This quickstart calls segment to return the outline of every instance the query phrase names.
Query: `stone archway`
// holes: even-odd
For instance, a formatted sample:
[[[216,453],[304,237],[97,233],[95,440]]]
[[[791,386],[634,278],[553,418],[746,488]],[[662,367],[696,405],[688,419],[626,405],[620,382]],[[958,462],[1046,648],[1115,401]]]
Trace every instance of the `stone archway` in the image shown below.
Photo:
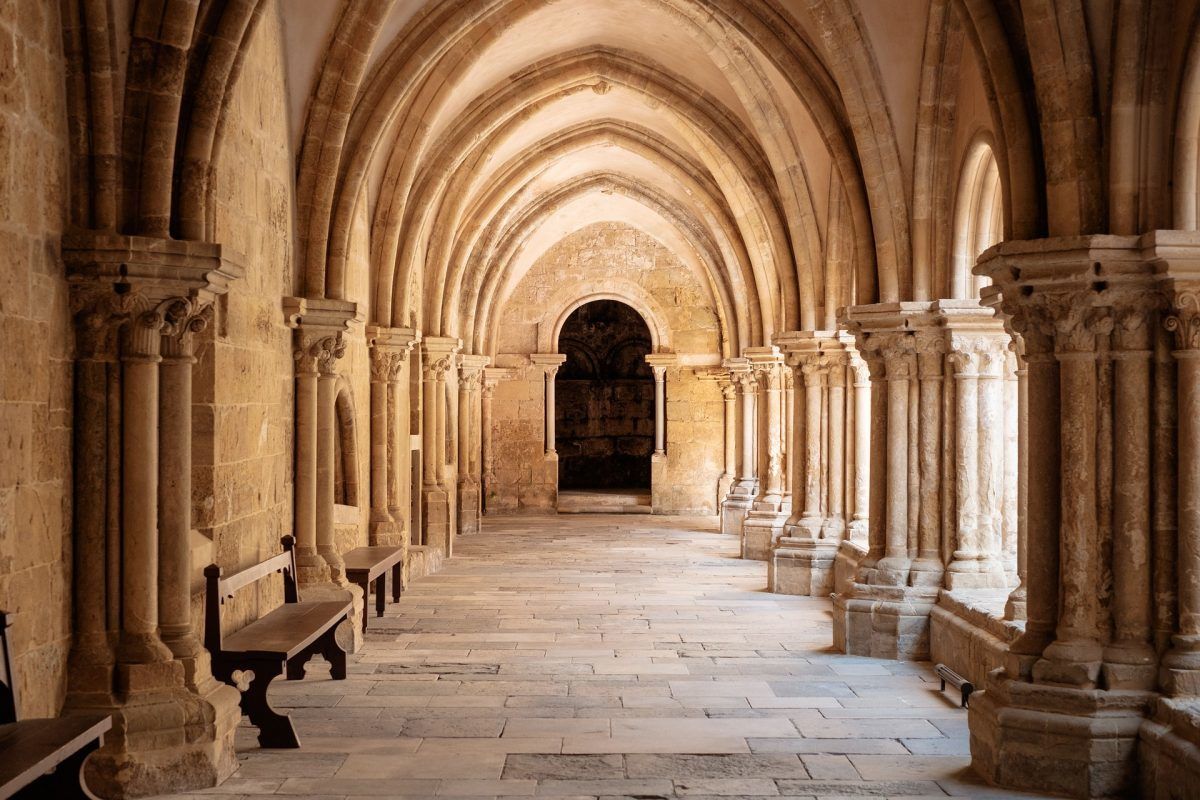
[[[559,460],[559,491],[647,496],[651,488],[651,460],[655,446],[655,387],[653,375],[645,359],[653,350],[652,332],[641,315],[628,304],[612,299],[598,299],[579,306],[566,319],[558,334],[557,350],[567,358],[555,377],[556,406],[555,445]]]

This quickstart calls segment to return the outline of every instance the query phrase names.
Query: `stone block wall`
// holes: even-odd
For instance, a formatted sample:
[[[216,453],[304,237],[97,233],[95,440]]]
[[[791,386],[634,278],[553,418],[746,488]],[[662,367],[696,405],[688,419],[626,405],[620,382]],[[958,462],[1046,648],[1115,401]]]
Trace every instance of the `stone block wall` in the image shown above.
[[[291,330],[285,325],[280,298],[296,294],[299,287],[293,249],[294,229],[293,153],[289,145],[279,3],[271,1],[255,33],[229,105],[224,143],[215,170],[215,240],[243,255],[245,273],[222,302],[201,346],[194,380],[194,527],[213,542],[214,559],[231,571],[278,552],[281,535],[290,534],[293,507],[294,367]],[[225,614],[230,627],[237,628],[283,601],[278,581],[260,581],[255,589],[241,592]],[[200,616],[198,594],[193,605],[198,625]],[[192,564],[197,574],[205,565]]]
[[[653,487],[653,505],[656,513],[711,515],[718,513],[717,483],[723,471],[724,446],[723,439],[724,411],[722,394],[718,383],[699,379],[691,368],[672,368],[667,371],[666,399],[666,459]]]
[[[56,715],[63,701],[71,622],[71,500],[72,334],[64,269],[58,243],[66,222],[68,167],[65,76],[58,3],[28,0],[0,5],[0,161],[4,166],[0,187],[0,330],[8,347],[0,365],[0,608],[13,613],[12,644],[22,715]]]
[[[493,450],[494,476],[490,484],[485,484],[485,508],[489,513],[554,512],[557,500],[557,462],[546,460],[544,440],[544,374],[541,368],[515,359],[505,359],[499,366],[514,367],[514,377],[497,384],[493,405]]]

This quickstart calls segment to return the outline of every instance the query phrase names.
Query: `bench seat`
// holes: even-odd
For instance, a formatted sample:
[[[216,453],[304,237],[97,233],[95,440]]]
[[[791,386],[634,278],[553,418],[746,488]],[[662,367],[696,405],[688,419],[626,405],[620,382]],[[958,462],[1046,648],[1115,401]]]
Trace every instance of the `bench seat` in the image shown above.
[[[371,584],[376,583],[376,617],[382,617],[385,613],[388,572],[392,573],[392,588],[393,602],[398,602],[402,593],[402,575],[404,556],[404,548],[396,546],[366,546],[353,549],[343,555],[344,566],[348,580],[361,587],[365,597],[369,597]],[[364,611],[362,625],[364,635],[367,630],[368,616]]]
[[[222,649],[224,653],[235,652],[245,656],[268,658],[290,659],[307,649],[324,633],[339,623],[351,610],[351,602],[324,601],[320,602],[301,602],[284,604],[236,632],[223,636]]]
[[[30,786],[29,796],[89,797],[82,788],[80,770],[86,757],[100,745],[103,735],[112,728],[111,716],[84,715],[57,718],[31,719],[0,725],[0,797],[12,797]]]

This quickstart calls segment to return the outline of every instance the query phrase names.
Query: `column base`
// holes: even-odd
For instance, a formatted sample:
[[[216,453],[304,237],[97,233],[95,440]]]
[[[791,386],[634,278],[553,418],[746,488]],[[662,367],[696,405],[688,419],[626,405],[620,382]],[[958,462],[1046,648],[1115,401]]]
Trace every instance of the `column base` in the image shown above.
[[[446,558],[451,555],[450,519],[449,495],[445,490],[439,487],[427,487],[422,490],[422,517],[425,527],[425,545],[439,549]]]
[[[368,530],[368,539],[370,546],[402,546],[406,540],[405,532],[402,525],[389,515],[385,518],[376,518],[371,520]]]
[[[739,494],[734,492],[722,504],[720,513],[721,519],[721,533],[741,537],[742,533],[742,526],[751,506],[753,498]]]
[[[82,713],[107,713],[114,716],[113,728],[105,737],[105,745],[88,759],[85,768],[89,788],[100,797],[115,800],[214,787],[230,776],[238,768],[233,737],[241,718],[238,690],[222,683],[210,680],[203,695],[182,688],[183,668],[179,662],[116,667],[118,683],[128,690],[121,701],[111,696],[106,702],[89,705],[71,703],[70,710]]]
[[[774,593],[803,596],[823,597],[830,595],[833,587],[834,564],[838,549],[837,545],[831,542],[816,542],[789,537],[781,537],[772,551],[768,566],[768,589]]]
[[[834,595],[833,631],[835,647],[848,654],[895,660],[928,660],[930,656],[930,615],[940,590],[930,587],[869,586],[855,583],[846,595]]]
[[[478,533],[480,529],[480,486],[478,482],[472,481],[463,481],[459,483],[458,499],[458,530],[461,535],[472,535]]]
[[[719,510],[728,498],[736,478],[731,474],[725,473],[718,480],[716,495],[716,506]]]
[[[1030,790],[1079,798],[1124,798],[1137,796],[1138,773],[1137,758],[1139,733],[1154,697],[1153,693],[1063,688],[1012,680],[1000,669],[990,675],[984,692],[972,695],[968,716],[973,769],[991,784],[1013,789]]]
[[[750,560],[769,561],[772,549],[777,541],[783,534],[785,525],[790,515],[790,510],[781,504],[772,504],[772,507],[751,508],[742,522],[741,547],[741,557]]]

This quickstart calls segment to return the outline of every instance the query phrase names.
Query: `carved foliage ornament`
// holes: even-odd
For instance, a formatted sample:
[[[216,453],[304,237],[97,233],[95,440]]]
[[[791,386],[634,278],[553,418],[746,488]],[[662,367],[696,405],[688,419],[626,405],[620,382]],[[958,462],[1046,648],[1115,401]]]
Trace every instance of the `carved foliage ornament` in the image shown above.
[[[1167,330],[1175,335],[1176,350],[1195,350],[1200,349],[1200,291],[1190,290],[1176,293],[1173,305],[1173,313],[1167,316],[1164,323]]]

